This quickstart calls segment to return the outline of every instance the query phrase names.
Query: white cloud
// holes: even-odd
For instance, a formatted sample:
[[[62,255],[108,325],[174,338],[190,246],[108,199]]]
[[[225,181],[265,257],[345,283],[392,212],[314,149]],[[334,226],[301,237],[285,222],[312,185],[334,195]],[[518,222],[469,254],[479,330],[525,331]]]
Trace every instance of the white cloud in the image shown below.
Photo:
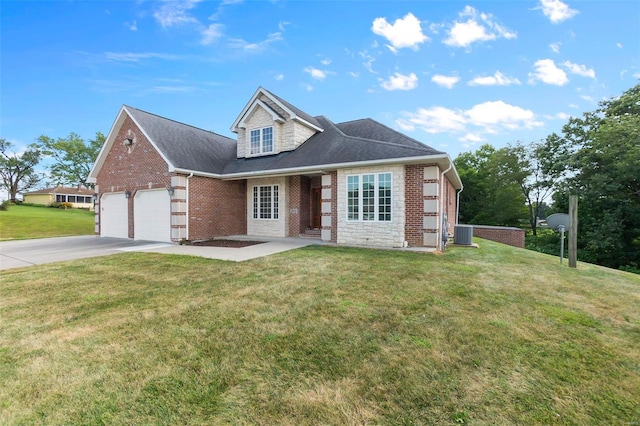
[[[512,130],[524,127],[527,128],[539,127],[543,124],[535,119],[535,115],[532,111],[508,104],[502,101],[491,101],[476,105],[466,112],[471,124],[485,128],[487,132],[492,133],[496,132],[502,127]]]
[[[124,25],[126,27],[130,30],[133,31],[137,31],[137,22],[135,19],[132,23],[128,22],[125,22]]]
[[[268,34],[266,39],[258,42],[250,43],[242,39],[236,38],[228,40],[230,47],[252,53],[264,51],[269,45],[275,42],[284,40],[283,39],[282,35],[279,31],[274,33]]]
[[[326,66],[331,64],[331,59],[327,58],[324,59],[320,61],[321,64]]]
[[[623,48],[623,44],[618,42],[617,44],[616,42],[616,45],[617,47],[622,49]]]
[[[358,78],[360,73],[351,71],[347,73],[349,74],[349,75],[354,78]]]
[[[405,112],[404,115],[408,117],[407,119],[402,119],[395,121],[399,126],[406,130],[414,130],[417,126],[428,133],[433,134],[448,132],[461,132],[465,130],[465,126],[467,121],[462,111],[456,111],[443,107],[437,106],[428,109],[420,108],[414,113]]]
[[[562,65],[566,68],[572,73],[578,75],[595,79],[596,78],[594,69],[588,69],[585,65],[575,64],[569,61],[565,61]]]
[[[159,9],[154,12],[154,17],[160,24],[163,28],[190,23],[197,23],[198,21],[192,16],[186,13],[191,9],[201,0],[182,0],[180,1],[165,1]]]
[[[497,70],[493,76],[483,76],[485,77],[477,76],[467,84],[473,86],[505,86],[514,84],[519,85],[522,83],[516,78],[511,78],[506,76]]]
[[[313,79],[320,80],[324,80],[327,76],[328,72],[312,67],[308,67],[304,68],[304,71],[308,73]]]
[[[274,79],[278,81],[282,81],[284,79],[284,75],[280,73],[280,74],[275,75],[274,78]]]
[[[448,88],[449,89],[453,88],[454,85],[460,81],[460,77],[456,76],[434,75],[431,79],[431,81],[437,84],[442,87]]]
[[[201,31],[202,36],[201,43],[203,45],[208,45],[221,38],[222,36],[222,31],[223,25],[221,24],[215,23],[210,25]]]
[[[561,44],[560,42],[553,42],[555,43],[550,43],[549,46],[554,53],[558,53],[560,52],[560,48]]]
[[[535,72],[529,74],[529,82],[533,84],[536,81],[541,81],[547,84],[562,86],[568,83],[568,79],[566,73],[561,69],[557,67],[553,60],[549,59],[543,59],[535,62],[534,67],[536,68]]]
[[[411,73],[408,75],[403,75],[397,72],[393,75],[395,76],[390,76],[388,80],[382,82],[381,85],[384,89],[389,91],[396,90],[411,90],[416,88],[417,86],[418,79],[415,73]]]
[[[443,40],[444,44],[454,47],[469,47],[472,43],[493,40],[500,38],[512,39],[517,37],[516,33],[502,26],[494,21],[493,15],[479,12],[471,6],[466,6],[464,10],[459,13],[459,19],[467,21],[455,21],[448,33],[448,37]]]
[[[552,23],[556,24],[562,22],[571,18],[580,12],[576,10],[571,8],[566,4],[559,0],[540,0],[540,7],[547,18],[549,18]]]
[[[478,134],[472,133],[468,133],[463,136],[463,137],[459,138],[460,141],[465,142],[470,142],[469,146],[470,145],[474,145],[473,144],[486,141],[486,139]]]
[[[384,37],[392,44],[386,46],[395,53],[397,49],[406,48],[410,48],[417,51],[419,44],[429,40],[427,36],[423,34],[419,21],[412,13],[408,13],[404,18],[398,19],[392,24],[388,23],[385,17],[376,18],[373,22],[371,30],[376,34]]]
[[[634,77],[632,78],[639,79],[640,79],[640,72],[637,72],[632,75]]]
[[[303,88],[307,91],[309,91],[307,92],[313,91],[313,86],[308,84],[303,84]]]
[[[483,134],[495,134],[504,130],[527,129],[542,126],[542,122],[537,119],[532,111],[508,104],[500,100],[486,102],[475,105],[467,110],[455,110],[440,106],[429,108],[420,108],[414,112],[402,112],[403,118],[396,120],[396,124],[404,130],[411,131],[417,128],[431,134],[443,133],[456,134],[462,134],[460,140],[470,142],[480,142],[485,140]]]
[[[377,74],[377,73],[373,68],[373,63],[376,59],[372,56],[366,51],[362,51],[358,53],[360,57],[364,60],[363,65],[370,73]]]

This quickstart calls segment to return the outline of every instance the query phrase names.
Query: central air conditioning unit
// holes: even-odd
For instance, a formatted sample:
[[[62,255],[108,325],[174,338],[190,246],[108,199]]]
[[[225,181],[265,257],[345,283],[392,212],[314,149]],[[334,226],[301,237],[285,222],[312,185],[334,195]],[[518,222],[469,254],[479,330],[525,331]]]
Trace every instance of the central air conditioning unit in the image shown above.
[[[472,245],[473,239],[473,226],[469,225],[454,225],[454,244],[461,245]]]

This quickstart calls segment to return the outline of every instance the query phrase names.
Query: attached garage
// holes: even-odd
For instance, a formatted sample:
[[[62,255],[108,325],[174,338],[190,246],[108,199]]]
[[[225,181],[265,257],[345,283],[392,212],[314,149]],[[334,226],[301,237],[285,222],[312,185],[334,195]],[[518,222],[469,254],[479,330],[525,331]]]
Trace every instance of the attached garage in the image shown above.
[[[115,193],[104,193],[101,198],[100,203],[100,235],[103,237],[128,238],[128,200],[123,192]]]
[[[134,239],[139,240],[171,242],[171,221],[170,196],[167,190],[163,189],[147,190],[141,190],[137,191],[134,197]]]

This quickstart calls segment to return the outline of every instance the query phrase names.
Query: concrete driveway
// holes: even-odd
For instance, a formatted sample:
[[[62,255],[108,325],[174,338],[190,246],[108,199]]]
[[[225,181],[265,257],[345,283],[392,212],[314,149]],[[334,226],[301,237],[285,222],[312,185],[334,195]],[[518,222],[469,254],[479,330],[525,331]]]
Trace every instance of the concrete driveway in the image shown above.
[[[4,270],[48,263],[108,255],[122,252],[141,251],[198,256],[215,259],[235,261],[244,261],[306,246],[312,244],[320,244],[320,240],[311,240],[299,238],[271,238],[261,244],[240,248],[182,246],[175,244],[92,236],[74,236],[53,238],[12,241],[0,242],[0,270]],[[233,239],[246,239],[246,236],[239,236]]]
[[[91,236],[74,236],[70,237],[64,237],[24,240],[0,242],[0,270],[36,265],[55,262],[108,255],[118,253],[124,250],[135,250],[142,247],[157,248],[171,246],[167,243],[152,243],[144,241],[136,241],[125,239]]]

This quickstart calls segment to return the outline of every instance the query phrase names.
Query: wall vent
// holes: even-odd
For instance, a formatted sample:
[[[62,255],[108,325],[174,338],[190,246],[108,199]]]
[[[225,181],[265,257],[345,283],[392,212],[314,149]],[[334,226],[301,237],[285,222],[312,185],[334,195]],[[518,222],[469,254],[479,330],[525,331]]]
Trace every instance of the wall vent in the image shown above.
[[[473,226],[469,225],[454,225],[454,244],[463,245],[472,245],[473,239]]]

